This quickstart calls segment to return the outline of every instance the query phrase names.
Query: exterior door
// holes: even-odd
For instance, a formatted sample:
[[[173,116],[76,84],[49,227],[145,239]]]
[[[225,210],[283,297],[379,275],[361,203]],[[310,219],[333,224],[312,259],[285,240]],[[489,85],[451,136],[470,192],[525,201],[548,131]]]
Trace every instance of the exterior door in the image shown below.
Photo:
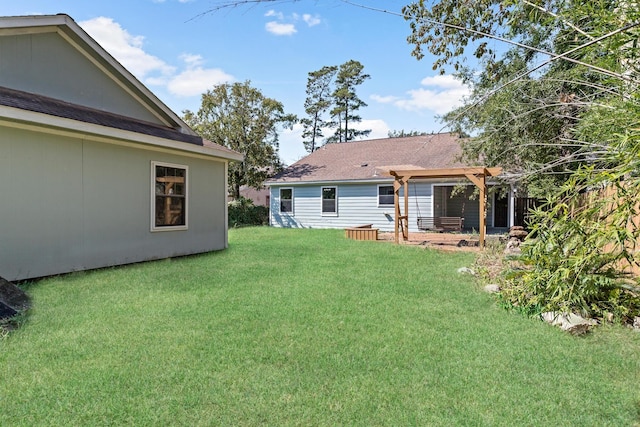
[[[494,193],[494,227],[508,227],[508,196],[500,196]]]

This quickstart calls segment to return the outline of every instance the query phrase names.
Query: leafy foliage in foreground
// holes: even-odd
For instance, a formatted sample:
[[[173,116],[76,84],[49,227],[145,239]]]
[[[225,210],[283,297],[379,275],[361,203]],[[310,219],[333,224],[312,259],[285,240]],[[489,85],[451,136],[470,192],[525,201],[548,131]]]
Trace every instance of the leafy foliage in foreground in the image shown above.
[[[512,304],[529,310],[574,312],[593,317],[612,318],[618,321],[627,322],[640,315],[640,278],[630,275],[630,267],[638,268],[640,264],[637,248],[640,240],[640,131],[634,130],[613,143],[608,153],[613,167],[599,172],[593,167],[580,168],[563,186],[560,196],[548,200],[546,205],[535,211],[531,239],[524,247],[521,260],[527,268],[512,270],[510,285],[503,292],[503,297]]]

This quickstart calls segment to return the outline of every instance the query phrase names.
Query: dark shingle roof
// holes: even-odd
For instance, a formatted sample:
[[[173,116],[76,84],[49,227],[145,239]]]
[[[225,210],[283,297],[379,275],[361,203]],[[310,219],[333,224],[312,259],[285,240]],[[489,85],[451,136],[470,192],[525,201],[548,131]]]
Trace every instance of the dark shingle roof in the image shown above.
[[[36,94],[0,87],[0,105],[17,108],[25,110],[83,122],[167,139],[202,146],[203,142],[202,137],[183,133],[175,129],[115,114],[70,103]]]
[[[328,144],[290,166],[270,180],[269,183],[287,183],[321,181],[360,180],[375,179],[395,169],[440,169],[466,166],[457,159],[461,152],[459,135],[452,133],[431,134],[433,135],[379,139],[345,143]]]

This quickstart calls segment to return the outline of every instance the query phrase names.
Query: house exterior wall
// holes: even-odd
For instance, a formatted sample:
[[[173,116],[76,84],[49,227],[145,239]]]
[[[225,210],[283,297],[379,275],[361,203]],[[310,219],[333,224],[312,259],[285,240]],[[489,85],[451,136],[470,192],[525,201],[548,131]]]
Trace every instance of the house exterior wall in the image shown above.
[[[0,276],[12,281],[68,272],[223,249],[227,246],[225,188],[225,162],[124,146],[21,129],[0,127],[0,219]],[[188,166],[188,230],[151,232],[151,161],[159,161]]]
[[[469,185],[463,194],[458,194],[452,197],[451,196],[451,190],[454,188],[449,186],[447,194],[448,199],[447,206],[447,216],[456,216],[464,218],[464,228],[479,230],[480,225],[479,210],[479,202],[477,198],[469,200],[476,186]]]
[[[0,36],[0,86],[42,95],[93,108],[154,123],[161,124],[158,118],[154,115],[102,70],[60,35],[56,33],[47,32],[43,33]]]
[[[379,182],[353,183],[332,183],[308,185],[271,185],[270,208],[270,224],[275,227],[306,228],[345,228],[363,224],[371,224],[382,231],[394,231],[394,205],[378,207],[378,185],[393,185],[393,181],[381,181]],[[410,231],[417,231],[417,216],[432,216],[432,204],[431,183],[425,182],[410,182],[409,187],[409,205]],[[331,186],[337,187],[337,215],[322,214],[321,188]],[[280,188],[293,188],[293,213],[280,213]],[[404,209],[403,203],[401,199],[401,209]]]
[[[436,184],[434,187],[434,216],[458,216],[464,218],[464,228],[468,230],[479,230],[479,202],[477,197],[470,199],[477,188],[471,184],[465,184],[466,188],[464,192],[451,197],[452,192],[455,187],[451,184]],[[486,213],[486,225],[493,228],[494,208],[494,197],[490,194],[487,198]]]
[[[394,206],[378,207],[378,185],[392,185],[392,181],[373,183],[357,183],[298,185],[271,185],[270,204],[270,225],[277,227],[302,228],[345,228],[363,224],[371,224],[382,231],[394,231]],[[466,185],[466,192],[450,197],[455,184],[453,182],[422,181],[409,181],[409,228],[411,232],[418,231],[416,218],[421,217],[448,216],[464,217],[464,229],[479,231],[479,200],[469,199],[476,187],[472,185]],[[321,211],[321,188],[330,186],[337,186],[338,200],[337,215],[323,215]],[[293,213],[280,213],[280,188],[293,188],[294,194]],[[487,203],[487,226],[492,226],[493,204]],[[404,192],[401,188],[400,208],[404,213]]]

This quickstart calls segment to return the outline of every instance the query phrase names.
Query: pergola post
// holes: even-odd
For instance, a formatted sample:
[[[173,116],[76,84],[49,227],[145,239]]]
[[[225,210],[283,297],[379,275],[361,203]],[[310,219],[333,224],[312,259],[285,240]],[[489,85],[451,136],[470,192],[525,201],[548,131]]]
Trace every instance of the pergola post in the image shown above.
[[[399,181],[399,177],[396,177],[393,184],[394,190],[394,223],[395,239],[395,243],[398,244],[399,242],[399,229],[400,215],[399,196],[399,192],[401,185]]]
[[[401,227],[402,221],[405,221],[406,229],[406,234],[403,226],[403,241],[408,239],[408,188],[408,183],[411,176],[395,176],[394,185],[394,204],[395,210],[394,221],[395,243],[399,243],[399,231]],[[401,188],[404,188],[404,215],[401,215],[401,212],[399,204],[400,201],[399,192]]]
[[[403,177],[404,191],[404,213],[403,217],[405,222],[406,230],[406,236],[403,234],[404,241],[408,239],[408,230],[409,226],[408,221],[408,217],[409,195],[409,190],[408,185],[410,177],[406,176],[408,177]]]
[[[485,244],[486,224],[486,184],[485,173],[479,175],[471,174],[467,174],[466,177],[476,185],[479,189],[479,225],[480,231],[479,242],[480,248],[484,248]]]

